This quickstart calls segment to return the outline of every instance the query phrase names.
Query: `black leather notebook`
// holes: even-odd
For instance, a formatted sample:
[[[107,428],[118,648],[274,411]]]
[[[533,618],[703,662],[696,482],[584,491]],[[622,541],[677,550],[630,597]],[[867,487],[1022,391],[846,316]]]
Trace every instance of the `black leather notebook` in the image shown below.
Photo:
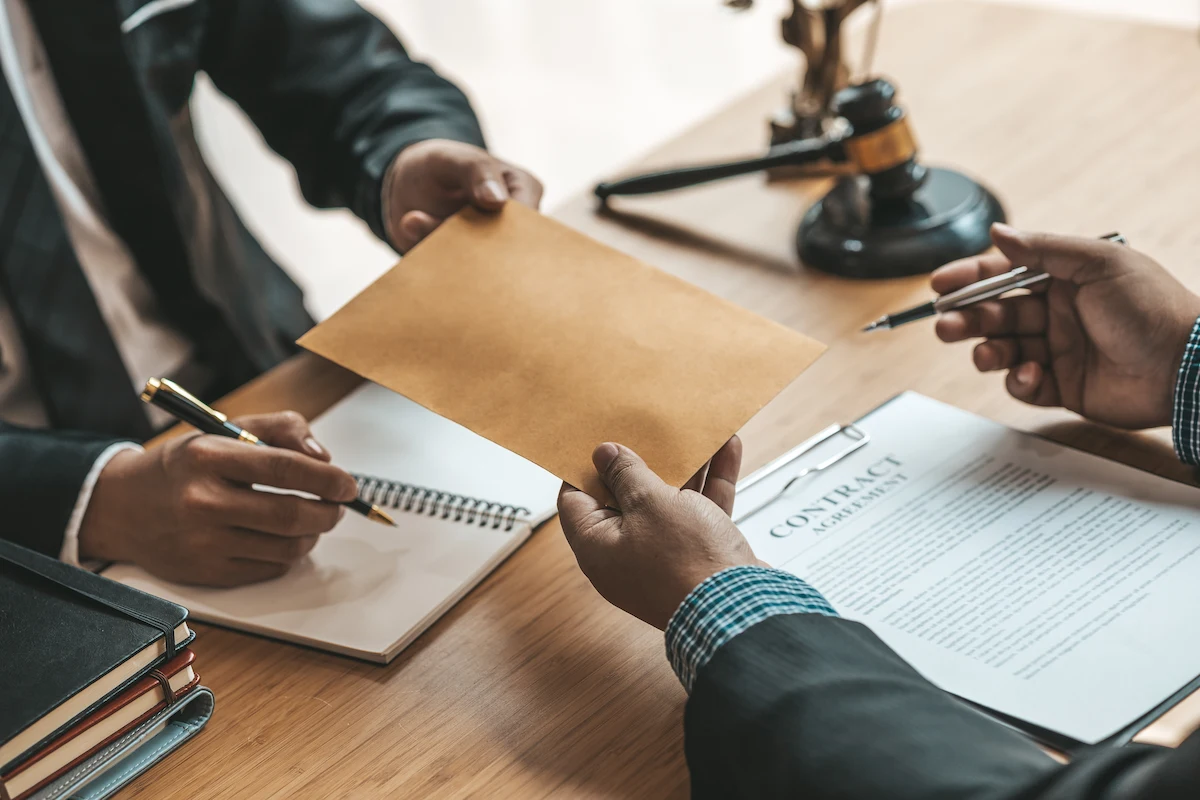
[[[192,639],[185,608],[25,549],[0,539],[0,773],[6,772],[36,752],[40,746],[154,668],[168,661]]]

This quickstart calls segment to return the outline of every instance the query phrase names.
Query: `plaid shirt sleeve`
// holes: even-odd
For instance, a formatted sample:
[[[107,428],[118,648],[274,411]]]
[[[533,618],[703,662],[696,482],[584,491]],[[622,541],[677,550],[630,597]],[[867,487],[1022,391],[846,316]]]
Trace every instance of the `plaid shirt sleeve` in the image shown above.
[[[740,566],[723,570],[709,577],[691,592],[672,616],[665,630],[667,656],[676,674],[689,694],[698,672],[724,644],[756,624],[774,615],[812,613],[836,616],[836,612],[822,595],[800,578],[781,570],[754,566]]]
[[[1172,429],[1175,448],[1180,459],[1189,465],[1200,465],[1200,320],[1197,320],[1187,343],[1179,371],[1175,390]]]

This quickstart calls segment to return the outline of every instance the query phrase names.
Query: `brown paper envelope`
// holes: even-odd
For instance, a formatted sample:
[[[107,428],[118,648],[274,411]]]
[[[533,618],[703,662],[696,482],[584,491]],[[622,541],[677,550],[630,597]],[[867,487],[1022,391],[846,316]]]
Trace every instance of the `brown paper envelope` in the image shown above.
[[[607,499],[589,457],[598,444],[611,440],[633,448],[669,485],[682,486],[728,438],[821,355],[825,346],[612,249],[514,202],[495,215],[468,209],[449,220],[401,262],[299,341],[300,345],[402,395],[545,468],[572,485]]]

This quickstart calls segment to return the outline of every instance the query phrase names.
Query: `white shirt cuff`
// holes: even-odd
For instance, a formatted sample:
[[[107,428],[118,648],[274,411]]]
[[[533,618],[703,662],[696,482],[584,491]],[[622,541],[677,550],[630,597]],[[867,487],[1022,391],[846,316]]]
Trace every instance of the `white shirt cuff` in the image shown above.
[[[84,480],[66,528],[62,548],[59,555],[60,560],[70,565],[93,570],[101,566],[97,563],[81,564],[79,558],[78,533],[97,481],[102,471],[117,454],[126,450],[143,451],[142,447],[132,442],[119,442],[108,447],[98,456]]]

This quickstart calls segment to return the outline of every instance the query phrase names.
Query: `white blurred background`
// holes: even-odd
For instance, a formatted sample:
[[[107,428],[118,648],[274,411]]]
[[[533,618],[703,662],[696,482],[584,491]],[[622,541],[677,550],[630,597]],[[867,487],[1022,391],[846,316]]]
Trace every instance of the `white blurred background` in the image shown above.
[[[545,210],[627,165],[631,160],[691,126],[784,69],[796,68],[796,57],[778,38],[779,18],[789,5],[782,0],[758,0],[753,9],[735,14],[716,0],[361,0],[395,29],[409,50],[461,84],[471,96],[494,152],[536,173],[546,185]],[[201,140],[210,164],[253,231],[306,290],[311,311],[323,319],[395,262],[396,255],[346,212],[312,210],[301,201],[290,166],[269,152],[239,110],[203,81],[193,101]],[[1200,26],[1200,0],[1023,0],[1021,4],[1054,7],[1176,25]]]

